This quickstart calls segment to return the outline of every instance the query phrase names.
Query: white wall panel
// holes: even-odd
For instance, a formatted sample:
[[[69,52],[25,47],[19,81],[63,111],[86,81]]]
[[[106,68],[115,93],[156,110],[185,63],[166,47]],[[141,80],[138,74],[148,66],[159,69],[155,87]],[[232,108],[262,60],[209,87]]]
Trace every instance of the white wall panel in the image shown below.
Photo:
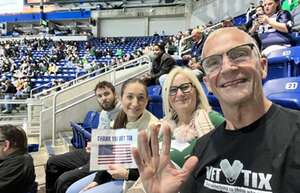
[[[120,36],[143,36],[147,35],[147,18],[118,18],[116,19],[101,19],[100,22],[100,34],[102,37],[105,36],[113,37]]]
[[[153,35],[155,31],[156,32],[160,34],[161,34],[162,30],[164,30],[165,34],[168,35],[176,34],[179,31],[184,31],[185,29],[185,18],[183,17],[166,17],[164,18],[150,18],[149,25],[149,35]]]

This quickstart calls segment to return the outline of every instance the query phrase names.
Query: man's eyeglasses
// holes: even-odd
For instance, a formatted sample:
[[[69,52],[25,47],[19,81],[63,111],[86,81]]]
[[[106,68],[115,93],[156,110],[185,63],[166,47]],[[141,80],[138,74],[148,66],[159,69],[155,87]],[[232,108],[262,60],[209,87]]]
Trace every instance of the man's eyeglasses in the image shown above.
[[[252,58],[252,51],[254,47],[257,47],[252,43],[247,43],[249,44],[244,44],[233,48],[229,50],[225,53],[229,59],[233,66],[234,65],[241,65],[248,61]],[[216,55],[212,55],[205,58],[201,60],[201,63],[204,70],[206,74],[211,74],[219,72],[222,66],[223,62],[223,58],[224,54],[218,54]]]
[[[186,94],[191,92],[193,87],[193,85],[190,81],[190,83],[184,83],[178,86],[171,86],[169,91],[169,95],[171,96],[175,96],[177,93],[178,89],[182,90],[180,91]]]

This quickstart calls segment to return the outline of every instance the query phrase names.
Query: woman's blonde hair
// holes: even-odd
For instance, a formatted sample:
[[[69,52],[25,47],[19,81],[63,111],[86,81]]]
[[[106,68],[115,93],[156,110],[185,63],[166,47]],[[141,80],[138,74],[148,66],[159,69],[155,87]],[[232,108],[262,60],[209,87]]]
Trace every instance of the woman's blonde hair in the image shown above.
[[[166,118],[168,119],[177,121],[177,114],[174,109],[172,109],[171,105],[170,105],[168,97],[169,97],[169,92],[172,82],[176,75],[181,74],[188,78],[191,82],[195,88],[196,92],[196,101],[197,99],[195,111],[198,109],[203,109],[207,111],[205,112],[210,112],[211,110],[211,106],[210,106],[207,98],[199,80],[198,80],[196,76],[191,69],[183,67],[176,67],[171,70],[166,79],[164,82],[162,93],[163,103],[163,108]]]

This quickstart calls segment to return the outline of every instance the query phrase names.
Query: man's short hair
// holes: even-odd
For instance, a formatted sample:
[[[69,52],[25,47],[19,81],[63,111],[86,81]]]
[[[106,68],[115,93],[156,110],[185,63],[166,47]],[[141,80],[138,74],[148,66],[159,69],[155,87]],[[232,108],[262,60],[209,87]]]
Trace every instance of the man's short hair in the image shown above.
[[[0,139],[3,140],[8,140],[10,143],[10,147],[25,153],[27,152],[27,138],[26,134],[24,130],[15,126],[8,124],[4,124],[6,125],[0,125]]]
[[[115,94],[115,88],[112,84],[111,82],[105,81],[100,81],[96,86],[94,90],[96,92],[97,89],[101,89],[108,88]]]

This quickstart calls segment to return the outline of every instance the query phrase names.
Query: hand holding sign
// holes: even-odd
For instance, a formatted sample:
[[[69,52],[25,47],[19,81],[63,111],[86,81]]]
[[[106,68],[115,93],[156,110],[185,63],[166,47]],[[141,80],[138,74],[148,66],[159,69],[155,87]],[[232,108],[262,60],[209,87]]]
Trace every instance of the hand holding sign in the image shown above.
[[[108,166],[109,168],[110,169],[106,171],[111,174],[112,178],[117,179],[123,179],[127,180],[128,179],[129,171],[129,170],[121,166],[121,165],[116,164],[114,165],[110,165]]]
[[[92,131],[91,153],[90,166],[90,171],[101,170],[105,170],[110,169],[109,166],[114,164],[118,164],[124,168],[137,168],[132,156],[131,148],[137,146],[137,137],[138,129],[114,129],[96,130],[98,129]],[[118,174],[116,174],[118,179]]]

